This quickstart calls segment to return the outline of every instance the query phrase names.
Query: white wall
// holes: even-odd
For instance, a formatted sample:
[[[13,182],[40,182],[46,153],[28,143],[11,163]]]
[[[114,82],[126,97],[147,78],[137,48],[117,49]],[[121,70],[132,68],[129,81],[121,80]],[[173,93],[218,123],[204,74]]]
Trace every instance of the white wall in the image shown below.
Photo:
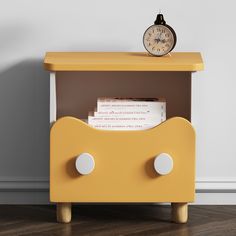
[[[205,71],[194,74],[193,85],[193,122],[197,132],[197,188],[207,192],[236,192],[236,143],[235,139],[236,127],[235,123],[236,119],[236,80],[235,76],[236,40],[235,26],[236,18],[234,1],[188,0],[168,1],[146,0],[89,0],[85,1],[77,0],[40,0],[36,1],[28,0],[1,0],[0,29],[0,155],[0,190],[4,192],[25,190],[22,199],[27,199],[27,190],[35,190],[47,193],[48,181],[48,129],[48,116],[49,86],[48,73],[43,70],[42,61],[46,51],[143,51],[142,40],[142,35],[146,28],[154,22],[156,14],[161,9],[167,22],[176,30],[178,40],[175,51],[201,51],[205,64]],[[214,195],[217,203],[236,203],[229,196],[223,195],[219,198]],[[1,202],[15,202],[14,197],[9,198],[7,194],[2,194],[0,198]],[[207,202],[206,198],[199,195],[197,202]],[[47,200],[47,194],[45,196],[42,202]]]

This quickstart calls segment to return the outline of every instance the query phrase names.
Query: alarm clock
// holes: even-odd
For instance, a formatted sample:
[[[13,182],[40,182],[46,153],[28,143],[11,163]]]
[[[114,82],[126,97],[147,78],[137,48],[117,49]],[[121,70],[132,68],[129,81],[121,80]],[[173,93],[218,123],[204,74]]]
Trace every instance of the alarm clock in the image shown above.
[[[176,44],[177,39],[176,34],[172,27],[166,24],[166,23],[162,14],[158,14],[154,23],[154,25],[152,25],[144,32],[143,39],[143,44],[145,48],[151,55],[156,56],[163,56],[167,54],[173,50]]]

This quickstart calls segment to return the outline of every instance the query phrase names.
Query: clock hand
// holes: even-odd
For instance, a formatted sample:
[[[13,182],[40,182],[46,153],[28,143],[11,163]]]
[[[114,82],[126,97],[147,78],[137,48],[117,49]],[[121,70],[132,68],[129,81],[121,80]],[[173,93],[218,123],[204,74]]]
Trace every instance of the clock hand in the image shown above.
[[[159,38],[155,39],[155,40],[157,44],[161,41],[160,38]]]

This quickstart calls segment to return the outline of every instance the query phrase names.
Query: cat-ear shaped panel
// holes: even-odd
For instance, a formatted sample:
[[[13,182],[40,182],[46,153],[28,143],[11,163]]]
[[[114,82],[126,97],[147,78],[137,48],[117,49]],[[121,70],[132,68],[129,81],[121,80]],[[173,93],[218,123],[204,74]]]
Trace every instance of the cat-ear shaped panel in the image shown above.
[[[114,131],[94,129],[82,121],[72,117],[65,117],[56,121],[51,129],[50,146],[50,200],[53,202],[189,202],[194,201],[195,185],[195,132],[190,122],[182,118],[178,117],[172,118],[151,129],[139,131]]]

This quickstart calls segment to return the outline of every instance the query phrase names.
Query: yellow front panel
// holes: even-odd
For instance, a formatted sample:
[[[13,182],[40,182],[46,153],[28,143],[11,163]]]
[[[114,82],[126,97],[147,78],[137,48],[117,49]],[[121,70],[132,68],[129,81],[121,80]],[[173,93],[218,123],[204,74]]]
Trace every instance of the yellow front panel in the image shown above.
[[[98,130],[90,127],[85,123],[73,117],[66,117],[58,120],[53,126],[51,130],[50,151],[50,198],[52,202],[189,202],[194,200],[195,152],[195,133],[193,128],[187,120],[178,117],[170,119],[156,127],[148,130],[140,131],[112,131]],[[164,176],[160,176],[154,171],[153,164],[154,157],[163,152],[170,154],[172,156],[174,163],[173,171],[168,175]],[[78,173],[75,168],[75,157],[84,152],[90,153],[95,158],[95,170],[89,175],[83,176]]]

